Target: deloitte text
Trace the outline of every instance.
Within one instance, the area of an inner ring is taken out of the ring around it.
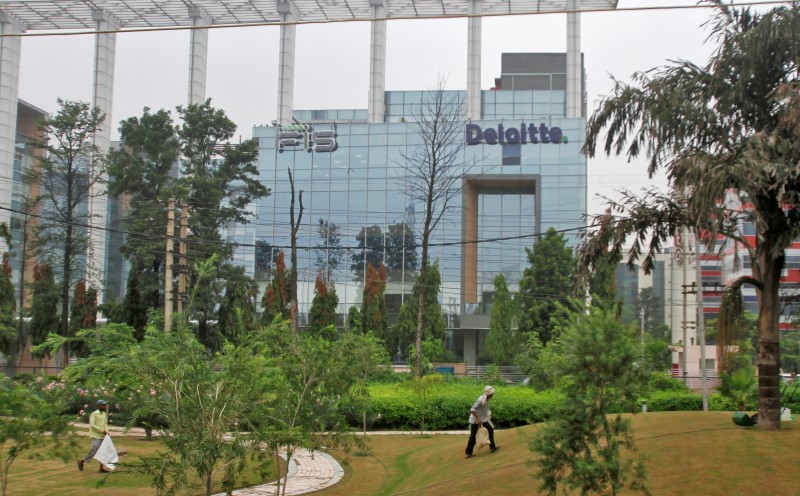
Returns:
[[[478,124],[468,123],[466,126],[466,141],[467,145],[477,145],[483,143],[490,145],[503,144],[546,144],[550,143],[555,144],[568,143],[568,137],[563,135],[561,128],[557,127],[548,128],[545,123],[541,123],[537,128],[535,124],[526,125],[523,121],[519,128],[513,127],[506,128],[502,123],[498,124],[496,128],[490,128],[482,129]]]

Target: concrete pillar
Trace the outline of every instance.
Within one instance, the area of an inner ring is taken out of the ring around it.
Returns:
[[[385,118],[385,75],[386,53],[386,41],[387,21],[378,19],[386,17],[387,8],[385,0],[369,0],[372,8],[373,19],[371,23],[370,48],[370,77],[368,111],[369,123],[383,123]]]
[[[206,84],[208,44],[209,30],[201,27],[211,25],[211,19],[202,8],[195,6],[189,6],[189,15],[192,21],[193,30],[191,30],[190,53],[189,72],[188,95],[187,104],[201,104],[205,102],[206,96]]]
[[[293,86],[295,55],[295,48],[296,26],[292,25],[282,24],[280,34],[279,71],[278,96],[278,121],[280,125],[285,126],[292,123],[293,103]],[[293,22],[298,18],[296,8],[289,0],[278,0],[276,4],[281,23]]]
[[[94,65],[93,106],[98,107],[105,116],[103,124],[94,137],[94,144],[98,149],[100,154],[106,154],[110,147],[113,124],[112,109],[114,80],[116,33],[110,31],[119,30],[119,23],[105,11],[93,10],[93,19],[96,23]],[[107,240],[107,200],[105,184],[94,183],[91,187],[89,200],[90,224],[87,254],[87,279],[90,285],[98,290],[98,303],[104,302],[105,267]]]
[[[7,208],[11,207],[13,187],[13,167],[15,151],[18,101],[18,92],[21,46],[21,38],[16,36],[2,36],[0,40],[0,206]],[[0,31],[3,35],[24,33],[26,27],[22,22],[9,14],[0,11]],[[10,227],[11,212],[7,210],[0,210],[0,223],[4,223]],[[0,252],[6,252],[9,248],[1,237],[0,240]]]
[[[479,120],[481,117],[481,46],[482,18],[478,16],[482,10],[482,5],[481,0],[469,0],[469,14],[472,16],[468,18],[468,58],[467,91],[467,110],[468,118],[474,120]]]
[[[577,118],[582,116],[583,112],[582,64],[581,63],[581,36],[580,15],[577,11],[581,8],[581,0],[567,0],[567,9],[572,12],[567,14],[567,83],[566,106],[566,116],[569,118]]]

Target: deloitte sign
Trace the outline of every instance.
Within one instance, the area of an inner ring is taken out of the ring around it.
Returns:
[[[488,145],[505,144],[550,144],[568,143],[568,137],[563,135],[561,128],[557,127],[548,128],[543,122],[537,128],[535,124],[526,125],[525,122],[521,122],[520,127],[506,127],[500,122],[495,129],[490,127],[483,129],[477,124],[470,123],[466,124],[466,145],[476,145],[484,143]]]

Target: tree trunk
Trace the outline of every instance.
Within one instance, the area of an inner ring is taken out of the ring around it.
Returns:
[[[761,280],[764,288],[759,291],[759,304],[758,323],[759,345],[756,361],[757,361],[759,390],[758,421],[758,426],[767,430],[776,430],[780,428],[780,331],[779,327],[780,305],[780,298],[779,294],[780,278],[784,263],[784,255],[775,256],[770,254],[774,251],[768,246],[762,246],[759,264],[762,275]]]
[[[422,248],[422,260],[418,287],[419,291],[418,304],[417,327],[415,345],[416,354],[415,367],[415,377],[422,377],[421,360],[421,356],[422,352],[421,347],[424,322],[424,302],[426,278],[428,266],[428,254],[427,250],[429,237],[428,226],[427,221],[423,231]]]
[[[64,243],[63,254],[64,258],[62,267],[61,304],[61,318],[59,328],[59,332],[61,336],[66,337],[69,335],[69,294],[71,274],[71,254],[73,249],[72,230],[71,224],[68,224]],[[63,362],[62,367],[66,367],[69,363],[69,345],[65,343],[63,347]]]

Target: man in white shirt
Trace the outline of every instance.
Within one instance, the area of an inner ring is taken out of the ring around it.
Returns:
[[[470,422],[470,435],[465,453],[465,458],[471,458],[473,456],[473,450],[476,443],[476,436],[478,431],[481,426],[486,428],[489,434],[490,450],[493,453],[499,449],[494,440],[494,429],[491,420],[491,412],[489,407],[489,403],[495,392],[493,386],[485,386],[483,395],[480,395],[470,410],[469,424]]]

